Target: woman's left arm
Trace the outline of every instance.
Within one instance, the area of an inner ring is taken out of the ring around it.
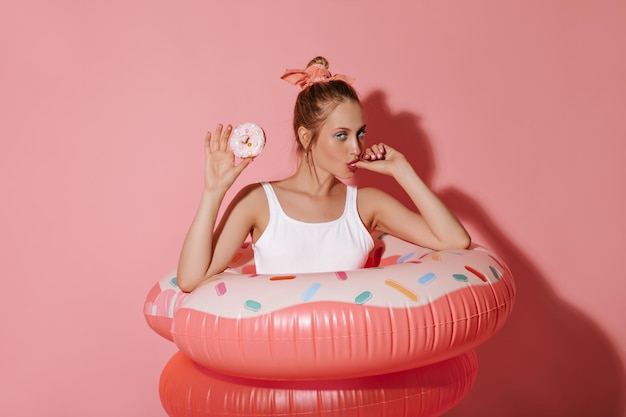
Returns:
[[[410,164],[402,154],[386,144],[381,143],[373,145],[365,150],[361,161],[357,162],[357,167],[392,176],[406,192],[420,213],[410,210],[395,199],[382,191],[370,188],[362,190],[358,197],[367,200],[364,206],[369,207],[370,223],[371,227],[409,241],[416,244],[438,250],[461,249],[467,248],[471,242],[471,238],[459,220],[421,179]]]

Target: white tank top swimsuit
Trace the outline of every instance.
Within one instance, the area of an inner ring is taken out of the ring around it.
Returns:
[[[344,210],[340,217],[332,221],[319,223],[309,223],[296,220],[290,217],[284,212],[270,183],[261,183],[268,199],[269,209],[269,221],[267,227],[257,242],[252,244],[257,274],[277,274],[342,271],[361,268],[365,265],[369,253],[374,246],[373,239],[361,220],[357,210],[357,187],[347,186],[346,198]]]

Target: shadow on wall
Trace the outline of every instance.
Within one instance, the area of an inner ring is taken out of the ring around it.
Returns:
[[[582,313],[558,298],[533,262],[490,220],[490,216],[475,199],[454,188],[438,190],[438,195],[465,224],[482,232],[488,242],[477,242],[491,249],[506,261],[516,279],[517,293],[516,303],[509,321],[497,335],[477,349],[479,361],[478,379],[472,391],[457,407],[445,414],[445,417],[477,416],[538,417],[617,417],[625,415],[626,387],[622,364],[612,344],[597,326]],[[421,128],[419,116],[405,112],[396,114],[391,112],[383,92],[377,91],[363,99],[368,125],[368,138],[370,143],[378,138],[403,153],[426,183],[431,184],[434,168],[434,159],[427,135]],[[361,169],[356,184],[375,186],[385,190],[408,205],[413,206],[399,186],[390,178]]]

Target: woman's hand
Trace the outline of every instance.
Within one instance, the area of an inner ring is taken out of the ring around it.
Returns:
[[[408,168],[412,170],[412,168],[404,156],[404,155],[384,143],[377,143],[379,144],[374,144],[364,150],[360,161],[356,163],[357,168],[361,168],[395,177]]]
[[[228,190],[243,170],[246,168],[253,158],[245,158],[239,164],[235,164],[235,155],[230,149],[228,143],[232,130],[232,126],[228,124],[224,130],[222,125],[218,123],[213,136],[209,130],[205,138],[205,188],[212,191],[217,190],[224,192]]]
[[[198,209],[185,239],[178,264],[177,279],[178,286],[184,291],[189,292],[206,279],[207,274],[220,272],[223,264],[225,265],[232,257],[236,249],[245,238],[245,231],[240,233],[241,241],[231,245],[230,254],[218,254],[216,272],[211,272],[211,266],[214,261],[214,231],[219,210],[226,192],[246,166],[250,163],[251,159],[245,159],[235,166],[235,156],[229,148],[228,142],[232,129],[229,124],[224,130],[222,125],[218,124],[213,135],[208,131],[205,138],[205,181],[204,188]]]
[[[392,176],[408,195],[418,211],[410,210],[392,197],[379,191],[366,191],[365,198],[369,195],[371,200],[364,205],[374,210],[371,216],[375,221],[372,227],[413,243],[436,250],[463,249],[467,248],[471,242],[470,236],[456,217],[422,180],[402,154],[386,144],[378,143],[366,149],[356,167],[363,168]]]

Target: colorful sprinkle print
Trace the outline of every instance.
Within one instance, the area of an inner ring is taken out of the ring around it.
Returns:
[[[216,292],[218,296],[223,296],[227,291],[226,284],[223,282],[219,282],[215,287]]]
[[[419,298],[418,297],[416,293],[410,290],[410,289],[395,281],[387,279],[386,281],[385,279],[385,284],[397,290],[410,299],[415,302],[417,302]]]
[[[420,295],[405,285],[392,279],[384,279],[385,285],[397,291],[412,301],[417,303],[420,299]],[[322,282],[317,282],[310,285],[300,296],[301,301],[306,302],[311,301],[322,286]],[[365,304],[372,299],[373,295],[372,291],[363,291],[354,298],[354,302],[359,305]],[[418,283],[426,286],[438,278],[436,272],[429,272],[418,278]],[[244,308],[253,312],[259,312],[262,306],[260,302],[250,299],[245,301]],[[468,265],[464,265],[464,269],[484,282],[488,282],[487,277],[481,272],[475,268]],[[414,256],[415,252],[411,252],[400,256],[392,256],[391,258],[398,258],[396,262],[398,264],[405,262],[419,264],[423,262],[419,261],[406,261]],[[269,277],[269,281],[287,281],[297,279],[297,275],[278,275]],[[225,282],[220,282],[215,285],[215,290],[218,296],[222,296],[229,292]],[[452,278],[458,282],[469,282],[468,275],[461,273],[453,273]],[[500,280],[503,275],[495,266],[488,265],[490,272],[496,280]],[[348,281],[348,274],[344,271],[336,271],[334,274],[338,281]],[[437,261],[441,259],[440,254],[428,254],[432,260]],[[176,285],[176,277],[169,282],[173,285]],[[462,253],[456,252],[448,252],[457,255],[463,255]],[[258,274],[253,274],[248,277],[253,277],[260,276]],[[386,269],[383,267],[374,267],[373,269]],[[423,255],[420,259],[424,259]]]
[[[468,282],[468,278],[466,275],[462,274],[453,274],[453,278],[457,280],[457,281],[464,282]]]
[[[339,291],[337,299],[341,302],[353,302],[358,305],[375,305],[390,292],[396,292],[402,298],[394,297],[394,303],[427,303],[432,300],[431,292],[436,294],[445,293],[448,285],[457,283],[457,288],[462,288],[458,284],[477,285],[481,282],[486,284],[506,278],[506,267],[501,268],[501,263],[489,254],[481,253],[475,261],[473,251],[430,251],[425,253],[407,248],[402,251],[395,251],[384,257],[385,248],[380,246],[373,249],[370,256],[377,259],[367,259],[370,264],[375,260],[380,262],[379,266],[374,265],[362,271],[368,271],[366,281],[372,284],[360,283],[361,271],[334,271],[325,276],[310,280],[306,275],[290,274],[279,274],[273,275],[257,274],[254,265],[243,265],[240,269],[249,272],[245,276],[249,278],[262,277],[254,286],[263,285],[262,282],[274,282],[274,288],[279,287],[282,281],[288,286],[277,288],[282,293],[278,298],[293,298],[291,303],[287,299],[276,301],[280,304],[294,305],[300,303],[334,301],[334,292]],[[243,288],[221,276],[214,276],[213,288],[215,296],[226,298],[235,296]],[[261,314],[274,309],[275,300],[251,299],[244,297],[243,308],[251,312]],[[165,281],[172,292],[177,289],[177,279],[167,277]],[[351,289],[356,287],[351,294],[341,294],[346,284]],[[399,264],[406,265],[400,268],[397,276],[394,268]],[[454,258],[472,256],[457,263]],[[456,263],[452,269],[445,265],[448,261]],[[382,276],[382,270],[387,271],[388,277]],[[413,270],[413,264],[422,266]],[[260,292],[251,295],[260,297]],[[378,274],[375,278],[369,274]],[[381,273],[373,271],[381,269]],[[385,238],[384,234],[378,238]]]
[[[346,272],[342,271],[337,271],[339,272],[335,272],[335,276],[336,276],[338,280],[344,281],[348,279]]]
[[[495,279],[499,280],[501,277],[500,273],[492,266],[489,266],[490,270],[492,273]]]
[[[365,303],[371,299],[372,297],[372,293],[368,291],[365,291],[361,293],[356,297],[355,298],[355,303],[360,305]]]
[[[253,300],[246,300],[244,304],[244,308],[251,311],[256,312],[258,312],[261,308],[261,303],[258,302]]]
[[[321,283],[314,283],[305,291],[301,298],[305,302],[310,300],[319,289],[321,287]]]
[[[282,276],[276,276],[270,277],[270,281],[277,281],[288,280],[292,280],[296,278],[296,276],[294,275],[286,275]]]
[[[485,276],[482,273],[475,269],[469,266],[465,265],[465,269],[470,272],[476,276],[484,282],[487,282],[487,280]]]
[[[414,255],[414,252],[412,252],[407,254],[406,254],[400,257],[396,262],[397,264],[403,263],[409,259]]]
[[[431,272],[429,272],[418,279],[418,282],[423,285],[425,285],[429,283],[435,279],[436,277],[435,273]]]

